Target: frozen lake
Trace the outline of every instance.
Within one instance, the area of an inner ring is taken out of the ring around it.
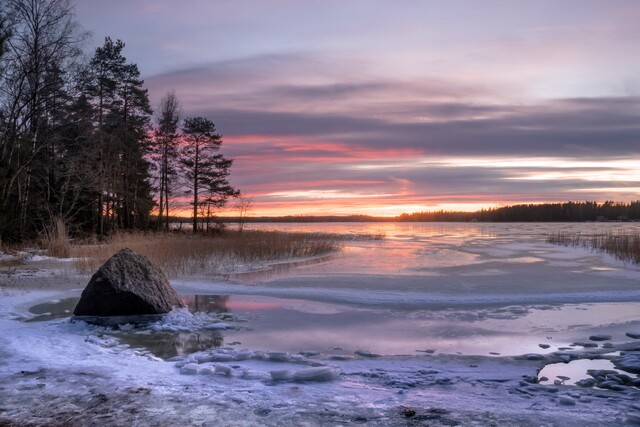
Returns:
[[[70,323],[67,319],[85,282],[72,278],[79,286],[6,295],[0,307],[0,326],[5,332],[0,339],[0,378],[8,384],[0,392],[7,402],[37,401],[73,391],[76,400],[95,401],[95,396],[130,389],[151,390],[152,401],[140,394],[121,396],[161,426],[173,423],[202,425],[201,420],[252,425],[332,425],[358,422],[367,425],[406,425],[407,414],[446,425],[632,425],[640,416],[635,368],[640,369],[640,346],[630,336],[640,336],[640,270],[601,253],[546,244],[545,235],[561,231],[591,233],[640,230],[640,224],[485,224],[425,223],[332,223],[328,224],[248,224],[251,228],[384,235],[382,240],[347,240],[341,252],[324,257],[270,265],[236,265],[224,276],[200,274],[170,281],[195,314],[175,312],[162,322],[138,329],[126,327],[115,330]],[[574,382],[595,376],[588,369],[609,370],[619,364],[629,370],[618,370],[629,382],[614,389],[577,387]],[[542,368],[548,378],[535,383]],[[32,378],[16,372],[41,372]],[[601,341],[589,340],[593,336],[607,337]],[[56,411],[68,403],[63,399]],[[26,406],[21,416],[32,410]]]

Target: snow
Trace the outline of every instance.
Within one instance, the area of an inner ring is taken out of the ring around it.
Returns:
[[[410,355],[381,350],[375,346],[350,348],[338,342],[329,350],[315,349],[295,333],[290,336],[301,344],[295,351],[264,333],[264,346],[207,348],[164,361],[145,348],[125,343],[125,336],[213,332],[239,338],[269,317],[265,314],[250,318],[234,313],[191,313],[184,309],[174,310],[162,320],[140,328],[122,324],[118,331],[63,319],[35,322],[29,308],[37,304],[58,302],[80,293],[78,286],[24,290],[18,286],[5,291],[0,300],[0,423],[113,425],[331,425],[359,423],[383,426],[406,425],[412,421],[446,425],[632,425],[640,420],[639,387],[613,383],[609,389],[571,385],[556,377],[549,383],[537,383],[539,371],[546,365],[600,358],[628,371],[631,378],[640,365],[637,341],[640,313],[632,307],[640,300],[639,271],[609,257],[580,249],[545,245],[542,235],[547,228],[528,224],[520,227],[491,225],[411,226],[383,230],[389,238],[380,242],[352,242],[342,256],[318,263],[302,265],[284,274],[243,281],[241,274],[231,283],[210,278],[187,277],[171,282],[180,293],[250,295],[261,301],[283,298],[282,309],[298,313],[300,334],[315,334],[302,320],[338,316],[354,319],[380,318],[391,329],[394,318],[400,326],[434,328],[441,321],[444,329],[425,331],[433,334],[433,346],[423,345]],[[610,348],[570,347],[571,342],[588,343],[590,337],[612,337]],[[531,342],[532,350],[515,353],[530,332],[553,340]],[[369,342],[392,340],[394,329],[369,334]],[[503,342],[494,331],[509,323],[514,335]],[[455,257],[457,252],[467,254],[453,262],[437,262],[444,257]],[[487,347],[469,346],[475,339],[486,341]],[[499,354],[475,353],[465,348],[487,350]],[[426,245],[436,245],[440,250],[417,250]],[[353,325],[345,323],[339,332],[347,333]],[[549,225],[551,230],[575,225]],[[445,336],[468,331],[468,336]],[[446,337],[452,347],[443,347]]]

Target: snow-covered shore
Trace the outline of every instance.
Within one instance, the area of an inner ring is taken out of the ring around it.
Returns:
[[[229,281],[208,277],[184,277],[171,283],[183,295],[201,294],[236,295],[244,305],[281,303],[293,315],[278,324],[279,312],[257,315],[247,321],[231,312],[196,315],[176,313],[146,331],[217,330],[223,338],[221,346],[198,350],[169,360],[159,358],[143,346],[127,345],[124,336],[131,331],[110,331],[62,318],[30,323],[32,305],[78,296],[86,279],[64,274],[15,277],[0,291],[0,424],[19,425],[422,425],[633,425],[640,420],[640,389],[631,382],[595,387],[567,386],[562,378],[537,383],[538,372],[546,364],[596,358],[636,366],[640,341],[624,334],[640,332],[640,310],[634,310],[640,299],[640,271],[604,255],[545,244],[537,227],[528,231],[495,228],[459,234],[460,227],[437,234],[405,229],[388,235],[385,242],[359,242],[347,247],[343,256],[272,275],[236,276]],[[317,328],[343,329],[354,346],[370,344],[367,348],[321,345],[307,352],[308,340],[296,345],[296,330],[315,338],[308,325],[319,321]],[[409,338],[394,342],[397,353],[374,343],[392,339],[394,334]],[[390,319],[413,331],[390,330]],[[588,339],[597,335],[612,335],[605,343]],[[274,339],[277,334],[288,337],[287,345]],[[634,380],[638,373],[618,371]],[[363,323],[359,330],[348,323]],[[239,346],[230,339],[246,341]]]

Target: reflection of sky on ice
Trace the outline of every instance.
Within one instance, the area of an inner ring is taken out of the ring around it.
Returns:
[[[541,224],[537,223],[493,224],[445,223],[323,223],[319,224],[248,224],[247,227],[288,231],[306,231],[349,234],[385,235],[381,241],[347,241],[341,253],[329,258],[288,266],[280,266],[271,271],[233,275],[232,278],[245,282],[257,282],[279,277],[295,275],[352,274],[379,274],[435,276],[457,274],[469,275],[469,271],[459,271],[458,267],[463,268],[477,266],[473,271],[492,269],[499,273],[502,268],[509,268],[507,264],[538,264],[542,267],[579,267],[595,271],[618,271],[622,265],[609,257],[595,254],[583,249],[569,248],[547,244],[545,240],[547,234],[561,232],[601,233],[611,230],[638,231],[640,226],[632,223],[607,224],[603,223],[572,224],[562,223]]]
[[[570,345],[575,341],[585,341],[591,332],[606,323],[608,333],[621,340],[629,328],[640,329],[640,323],[637,319],[637,305],[633,303],[491,307],[473,310],[454,309],[440,310],[414,310],[408,311],[354,307],[310,301],[253,296],[192,295],[183,297],[192,312],[206,312],[243,319],[235,328],[215,330],[200,329],[189,331],[150,333],[117,333],[121,340],[134,347],[142,347],[161,357],[171,357],[215,347],[234,345],[243,348],[290,352],[317,351],[326,354],[353,354],[356,350],[363,349],[384,355],[418,355],[426,351],[446,354],[513,355],[535,352],[551,352]],[[31,308],[32,313],[40,315],[35,320],[49,320],[56,317],[69,316],[69,309],[75,305],[77,298],[70,298],[37,305]],[[542,350],[538,344],[550,344],[549,350]]]

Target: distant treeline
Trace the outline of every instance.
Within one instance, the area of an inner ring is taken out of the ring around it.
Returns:
[[[253,217],[241,218],[226,217],[221,219],[227,222],[235,222],[239,220],[248,223],[264,222],[279,223],[344,222],[489,222],[574,222],[597,221],[640,221],[640,200],[628,203],[608,201],[602,203],[586,201],[582,202],[549,203],[539,204],[525,204],[480,210],[474,212],[444,211],[405,213],[395,217],[379,217],[363,215],[337,216],[307,216]]]
[[[479,210],[474,212],[449,212],[445,211],[429,212],[421,212],[401,215],[396,217],[395,221],[470,221],[493,222],[573,222],[596,221],[619,221],[640,220],[640,201],[627,203],[608,201],[602,203],[586,202],[547,203],[541,204],[526,204]]]

